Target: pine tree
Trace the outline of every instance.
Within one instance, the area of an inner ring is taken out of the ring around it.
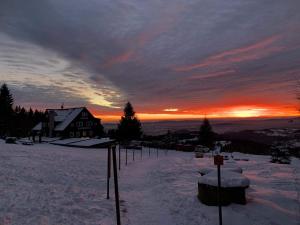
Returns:
[[[125,106],[124,110],[124,114],[121,118],[119,125],[118,124],[117,136],[120,141],[125,142],[130,141],[136,139],[140,139],[142,132],[141,123],[135,115],[135,112],[130,102],[128,102]]]
[[[288,144],[284,143],[276,142],[272,144],[271,149],[271,162],[273,163],[286,164],[290,164],[291,162],[289,150],[289,148]]]
[[[14,112],[13,109],[13,103],[14,101],[9,89],[8,88],[6,84],[3,84],[0,89],[0,134],[1,136],[9,134],[12,128],[12,120]]]
[[[215,134],[213,131],[209,121],[207,118],[205,118],[200,128],[199,136],[199,140],[200,144],[201,144],[207,147],[213,147],[214,144]]]

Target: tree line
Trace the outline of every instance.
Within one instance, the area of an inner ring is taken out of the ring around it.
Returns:
[[[7,85],[3,84],[0,88],[0,137],[12,136],[19,137],[26,137],[30,136],[33,127],[40,122],[45,121],[46,117],[45,111],[34,110],[31,108],[28,110],[23,107],[19,106],[14,106],[14,100],[12,95]],[[142,126],[140,121],[137,117],[133,107],[131,103],[127,102],[124,107],[123,114],[118,124],[117,129],[108,131],[107,136],[117,140],[122,143],[126,144],[133,140],[140,140],[143,135]],[[199,136],[199,143],[209,147],[213,146],[215,133],[213,131],[208,119],[204,119],[203,123],[200,129]]]
[[[7,85],[3,84],[0,88],[0,137],[10,136],[21,137],[25,137],[30,135],[32,129],[37,123],[41,121],[45,118],[45,114],[43,111],[35,110],[31,108],[28,110],[23,107],[19,106],[14,106],[14,100],[12,95]]]

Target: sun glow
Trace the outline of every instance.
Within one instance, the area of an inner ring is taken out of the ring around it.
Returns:
[[[243,108],[238,108],[230,110],[228,113],[230,116],[231,117],[247,118],[248,117],[257,117],[264,116],[267,112],[268,110],[264,108],[249,108],[241,107]]]
[[[180,113],[175,110],[162,110],[166,113],[152,112],[143,112],[137,113],[138,118],[143,121],[173,120],[186,120],[201,119],[205,117],[212,118],[247,118],[270,117],[279,117],[300,116],[300,114],[296,107],[294,108],[275,107],[267,106],[230,106],[232,107],[214,108],[207,108],[204,110],[197,110],[181,111],[186,113]],[[114,114],[116,115],[96,115],[101,119],[106,122],[117,122],[120,118],[121,115]]]

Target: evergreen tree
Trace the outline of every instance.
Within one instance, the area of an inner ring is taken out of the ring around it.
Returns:
[[[289,148],[288,144],[284,143],[276,142],[271,146],[271,162],[273,163],[286,164],[290,164],[291,162],[289,150]]]
[[[205,118],[200,128],[199,136],[199,140],[200,144],[201,144],[207,147],[213,147],[214,144],[215,134],[213,131],[209,121],[207,118]]]
[[[130,102],[128,102],[125,106],[124,110],[124,114],[121,118],[120,122],[118,126],[117,135],[118,139],[123,142],[130,141],[136,139],[140,139],[142,132],[141,123],[135,115],[135,112]]]
[[[14,101],[9,89],[8,88],[6,84],[3,84],[0,89],[0,134],[1,136],[5,135],[9,135],[12,128],[12,120],[14,111],[13,110],[13,103]]]

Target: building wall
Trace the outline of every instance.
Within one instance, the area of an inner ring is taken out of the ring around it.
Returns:
[[[71,138],[74,137],[93,137],[97,136],[97,128],[100,124],[100,120],[94,117],[88,110],[84,109],[69,125],[64,131],[55,135],[59,136]]]

